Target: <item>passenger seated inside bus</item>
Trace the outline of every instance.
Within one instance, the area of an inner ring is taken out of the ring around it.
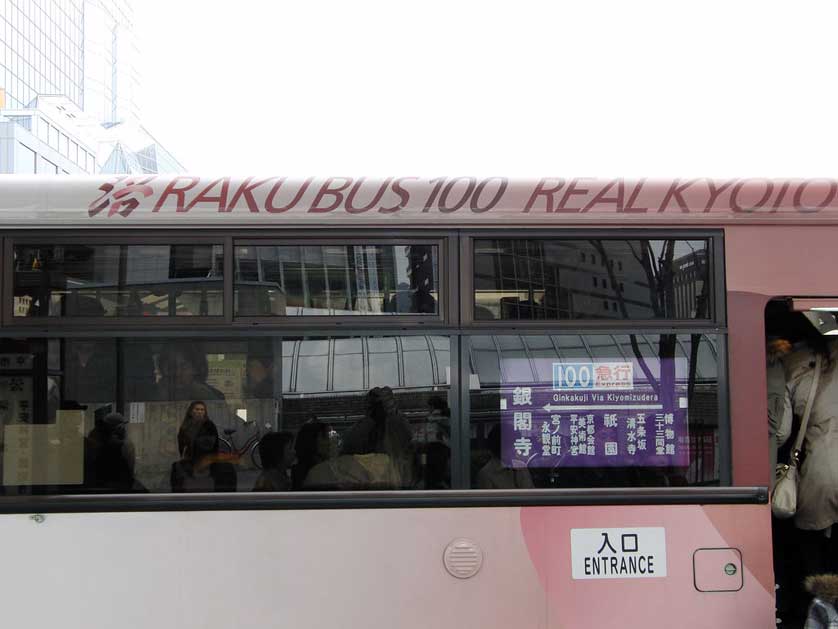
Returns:
[[[250,355],[247,360],[246,369],[246,380],[245,397],[249,399],[270,399],[274,397],[273,362],[272,356],[268,355]]]
[[[534,485],[529,470],[525,468],[509,468],[503,465],[501,458],[501,426],[498,422],[490,430],[487,437],[487,445],[491,454],[491,458],[480,470],[477,475],[477,489],[532,489]]]
[[[65,342],[65,355],[63,384],[63,399],[76,401],[85,404],[95,402],[113,402],[116,395],[116,375],[115,354],[116,342],[112,339],[101,340],[80,338],[82,339],[71,339]]]
[[[134,445],[127,437],[126,427],[128,423],[120,413],[109,413],[103,417],[101,413],[96,417],[94,427],[84,440],[84,486],[86,492],[120,493],[133,493],[146,491],[143,486],[134,479],[135,455]]]
[[[417,489],[432,490],[441,490],[450,489],[450,459],[451,453],[450,449],[446,444],[439,441],[429,442],[418,447],[421,463],[421,478]]]
[[[318,421],[315,415],[311,415],[306,423],[302,425],[297,434],[295,444],[296,463],[291,467],[292,489],[297,490],[302,490],[307,476],[310,470],[319,464],[328,460],[331,456],[331,446],[330,437],[331,429],[328,425]]]
[[[410,427],[398,411],[393,391],[388,387],[376,387],[369,392],[367,398],[368,409],[366,416],[354,425],[345,436],[342,453],[339,457],[325,461],[311,469],[304,483],[304,489],[324,490],[347,490],[411,488],[414,484],[414,452]]]
[[[206,382],[209,371],[206,353],[200,346],[190,343],[179,343],[175,344],[166,344],[159,356],[158,363],[160,378],[157,384],[156,398],[162,400],[221,400],[225,397],[223,393]]]
[[[294,435],[290,432],[285,431],[281,432],[270,432],[263,436],[259,442],[258,446],[262,469],[252,491],[282,492],[291,490],[291,482],[290,471],[296,459],[294,448]]]
[[[217,428],[212,421],[206,420],[200,425],[192,441],[187,447],[182,458],[172,465],[170,479],[172,492],[234,492],[237,488],[237,475],[235,466],[228,462],[225,457],[219,454],[219,437]]]
[[[424,427],[424,433],[419,441],[434,442],[440,442],[447,445],[450,439],[450,409],[444,396],[433,396],[427,402],[429,410]]]

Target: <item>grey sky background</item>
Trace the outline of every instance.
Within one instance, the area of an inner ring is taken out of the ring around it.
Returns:
[[[143,0],[135,4],[142,65],[142,113],[147,126],[192,172],[204,174],[461,175],[637,177],[740,176],[836,176],[838,93],[838,2],[713,1],[705,2],[444,2],[304,1],[267,3],[249,0],[218,4],[189,0]]]

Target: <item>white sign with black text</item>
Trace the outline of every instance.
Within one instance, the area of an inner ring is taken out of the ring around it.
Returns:
[[[575,580],[586,579],[609,579],[666,577],[667,570],[665,529],[661,527],[640,527],[642,528],[582,529],[571,529],[571,541],[572,577]]]

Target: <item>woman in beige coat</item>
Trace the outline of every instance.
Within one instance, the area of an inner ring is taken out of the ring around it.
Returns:
[[[816,348],[797,351],[786,358],[787,394],[796,417],[802,417],[813,380],[816,362],[816,352],[822,355],[821,374],[803,442],[797,510],[794,523],[801,533],[801,557],[807,574],[838,572],[838,527],[832,527],[838,520],[838,340],[827,341],[822,337],[815,342]]]

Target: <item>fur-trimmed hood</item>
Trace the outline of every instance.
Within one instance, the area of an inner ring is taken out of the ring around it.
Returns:
[[[806,578],[804,582],[804,588],[814,596],[826,602],[833,603],[838,602],[838,574],[824,574],[820,575],[813,575]]]
[[[766,352],[767,362],[772,365],[780,362],[782,358],[788,355],[792,352],[792,344],[788,341],[784,339],[773,339],[767,343]]]

